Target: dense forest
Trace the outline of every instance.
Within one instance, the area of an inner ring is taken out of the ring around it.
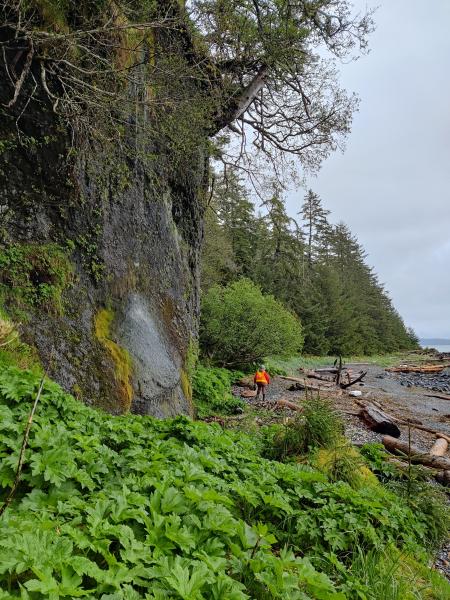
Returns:
[[[230,171],[216,185],[207,211],[202,268],[202,288],[205,295],[214,284],[225,285],[244,277],[250,279],[265,292],[273,295],[299,317],[303,326],[304,352],[314,354],[373,354],[417,347],[417,338],[412,330],[408,330],[374,271],[366,263],[366,254],[356,237],[343,222],[332,224],[319,196],[310,189],[304,199],[300,199],[297,219],[288,216],[280,190],[274,185],[273,193],[256,207],[249,192],[236,172]]]

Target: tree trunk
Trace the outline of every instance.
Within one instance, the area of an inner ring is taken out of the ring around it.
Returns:
[[[400,452],[411,458],[411,462],[421,464],[433,468],[444,470],[450,470],[450,460],[440,456],[434,456],[428,453],[425,453],[413,446],[409,446],[408,442],[402,442],[388,435],[385,435],[382,440],[383,444],[389,452],[396,453]]]

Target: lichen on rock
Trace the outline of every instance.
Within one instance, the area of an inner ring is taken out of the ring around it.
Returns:
[[[114,313],[111,309],[103,308],[96,313],[94,322],[95,326],[95,336],[107,351],[114,364],[115,379],[117,384],[117,394],[121,406],[122,412],[129,412],[133,397],[133,389],[130,381],[132,369],[131,359],[128,351],[111,339],[112,335],[111,327],[114,319]]]

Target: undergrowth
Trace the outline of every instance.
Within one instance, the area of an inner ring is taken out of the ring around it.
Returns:
[[[328,401],[320,398],[310,399],[303,403],[303,412],[290,420],[285,425],[272,428],[272,439],[268,439],[266,446],[266,451],[269,457],[279,460],[284,460],[289,457],[294,457],[305,454],[309,451],[316,448],[330,448],[336,446],[343,433],[343,423]]]
[[[32,600],[70,598],[110,600],[167,599],[202,600],[281,599],[304,600],[387,599],[372,590],[373,578],[365,576],[358,564],[360,547],[366,555],[391,547],[424,559],[428,533],[426,518],[401,498],[379,484],[353,489],[343,481],[334,482],[312,466],[262,459],[252,438],[242,433],[223,432],[219,426],[193,422],[184,417],[163,421],[132,415],[113,417],[80,404],[54,384],[46,381],[32,428],[21,483],[13,502],[0,519],[0,598]],[[24,426],[39,383],[39,375],[12,367],[0,371],[0,500],[5,497],[13,481]],[[450,588],[441,578],[436,582],[427,579],[424,584],[429,598],[441,599]]]
[[[211,368],[198,364],[194,372],[192,384],[193,392],[193,400],[196,410],[198,418],[204,418],[211,415],[224,414],[233,414],[244,407],[244,403],[240,398],[234,397],[231,393],[231,384],[243,374],[238,372],[233,372],[223,368]]]

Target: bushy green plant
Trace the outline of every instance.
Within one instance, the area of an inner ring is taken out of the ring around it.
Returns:
[[[302,455],[315,448],[333,448],[338,444],[342,436],[343,430],[342,420],[327,400],[318,397],[304,402],[303,412],[288,421],[285,425],[274,430],[271,442],[267,444],[266,455],[279,460],[284,460],[289,457]]]
[[[14,500],[0,519],[0,599],[54,600],[80,598],[106,600],[198,600],[293,599],[350,600],[358,583],[350,572],[358,545],[367,551],[393,544],[419,552],[425,533],[424,521],[394,495],[383,488],[354,490],[343,482],[333,483],[312,467],[266,460],[259,455],[253,439],[241,433],[223,432],[220,427],[180,418],[164,421],[133,415],[113,417],[79,404],[54,383],[46,381],[33,423],[20,484]],[[0,501],[6,496],[13,481],[24,425],[39,383],[39,376],[13,367],[0,371]],[[343,586],[351,582],[348,594]]]
[[[387,460],[388,455],[383,445],[378,443],[367,443],[361,447],[360,452],[368,465],[382,483],[385,483],[392,479],[397,479],[400,475],[399,469]]]
[[[291,354],[300,351],[303,343],[301,325],[298,319],[272,296],[263,294],[259,288],[249,280],[241,279],[224,287],[214,285],[202,299],[202,312],[200,332],[200,340],[202,353],[221,366],[246,366],[270,354]]]
[[[199,364],[193,374],[193,401],[197,411],[197,416],[201,418],[216,414],[234,414],[238,409],[242,409],[245,406],[241,399],[236,397],[231,394],[231,383],[241,374],[232,372],[223,368],[210,368]]]

